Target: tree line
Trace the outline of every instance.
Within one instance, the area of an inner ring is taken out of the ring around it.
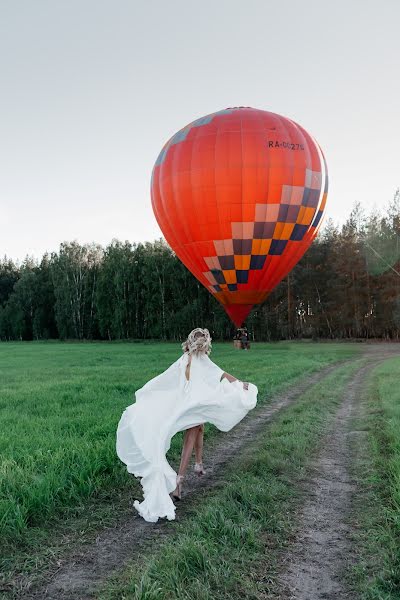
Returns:
[[[216,340],[233,337],[234,328],[219,304],[182,264],[163,240],[143,244],[114,240],[105,248],[96,244],[62,243],[58,252],[44,255],[40,261],[27,257],[20,265],[5,257],[0,262],[0,340],[72,339],[81,340],[139,340],[150,339],[181,340],[193,327],[206,326]],[[400,339],[400,192],[398,191],[383,213],[375,211],[366,216],[359,205],[355,206],[346,222],[340,227],[329,221],[300,262],[261,305],[255,308],[246,323],[255,340],[273,340],[303,338],[367,338]]]

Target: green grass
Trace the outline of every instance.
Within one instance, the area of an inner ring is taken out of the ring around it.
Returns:
[[[151,548],[127,568],[113,577],[97,596],[101,600],[128,598],[132,600],[221,600],[245,598],[260,598],[277,588],[275,579],[279,549],[283,548],[293,530],[296,509],[301,499],[298,481],[307,475],[308,461],[315,451],[331,415],[335,413],[343,395],[343,389],[352,373],[359,365],[358,361],[341,367],[303,395],[301,399],[278,415],[265,431],[264,435],[235,463],[235,470],[227,474],[223,487],[203,498],[202,505],[191,518],[176,524],[173,537],[161,544],[157,540],[157,549]]]
[[[110,343],[2,343],[0,347],[0,456],[0,535],[6,562],[20,550],[32,555],[36,548],[47,542],[58,522],[64,524],[82,514],[89,503],[94,515],[97,501],[105,507],[123,490],[137,490],[139,485],[127,472],[115,454],[115,434],[118,421],[125,407],[133,402],[134,391],[173,362],[180,354],[179,344],[145,343],[140,344]],[[353,356],[361,348],[357,345],[341,344],[282,343],[278,344],[254,344],[250,352],[237,351],[229,344],[216,344],[211,358],[223,368],[244,380],[249,380],[259,385],[261,402],[297,379],[330,363]],[[174,460],[178,456],[181,440],[179,434],[173,441],[170,454]],[[208,436],[217,434],[210,426],[207,431]]]
[[[357,522],[358,532],[356,539],[359,554],[358,563],[352,570],[350,577],[358,593],[363,600],[399,600],[400,596],[400,358],[393,358],[378,366],[370,375],[366,403],[366,412],[360,419],[359,427],[368,430],[364,451],[364,468],[360,474],[363,493],[357,506],[357,512],[354,517]]]

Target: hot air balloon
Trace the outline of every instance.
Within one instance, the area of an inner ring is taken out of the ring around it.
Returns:
[[[305,253],[315,237],[321,223],[327,197],[328,180],[325,160],[319,145],[306,130],[292,120],[274,113],[247,107],[225,109],[193,121],[175,134],[163,147],[152,170],[151,189],[152,204],[156,219],[169,245],[184,264],[223,306],[232,321],[239,327],[255,305],[263,302],[271,291],[290,271]]]

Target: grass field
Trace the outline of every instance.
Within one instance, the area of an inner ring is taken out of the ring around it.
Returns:
[[[0,449],[0,533],[6,553],[17,545],[31,544],[42,539],[42,532],[54,519],[72,517],[89,498],[95,498],[105,491],[132,485],[132,479],[115,454],[115,432],[118,421],[125,407],[133,402],[134,391],[173,362],[180,354],[179,344],[145,343],[0,343],[0,404],[1,426]],[[229,344],[215,344],[211,358],[223,368],[242,379],[252,381],[260,387],[259,401],[265,401],[275,391],[330,363],[344,359],[357,353],[359,346],[343,344],[279,343],[275,344],[254,344],[250,352],[237,351]],[[176,458],[181,441],[177,435],[171,447],[171,456]],[[208,428],[208,435],[215,435],[213,428]]]

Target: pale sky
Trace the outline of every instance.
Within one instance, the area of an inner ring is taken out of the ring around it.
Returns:
[[[400,0],[275,0],[0,0],[0,255],[22,260],[27,254],[40,258],[44,252],[57,250],[61,241],[97,242],[106,246],[111,240],[150,241],[162,236],[152,212],[150,198],[150,173],[162,145],[174,133],[195,118],[232,106],[248,106],[280,113],[298,122],[317,139],[326,156],[331,183],[326,215],[341,223],[347,216],[354,201],[359,201],[368,209],[388,203],[400,185]]]

